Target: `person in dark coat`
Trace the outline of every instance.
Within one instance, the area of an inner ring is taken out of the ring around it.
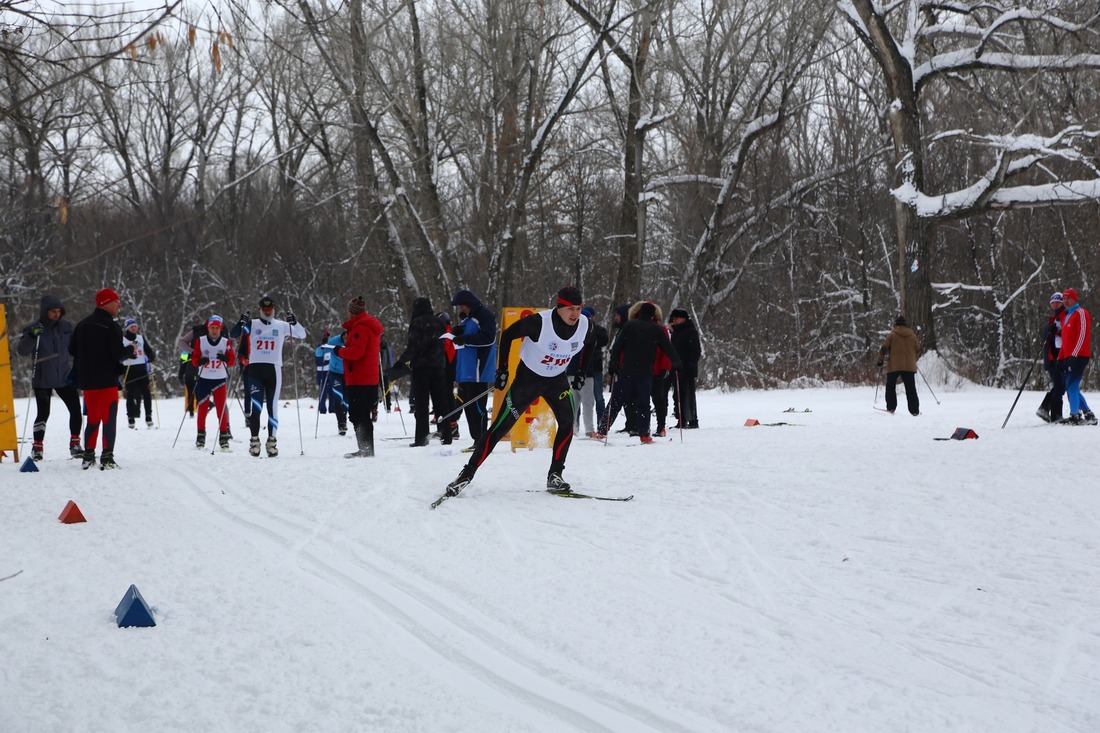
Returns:
[[[415,427],[413,447],[422,447],[428,445],[430,429],[430,415],[429,396],[442,415],[452,410],[451,391],[446,381],[446,353],[442,336],[445,332],[445,324],[435,315],[428,297],[417,297],[413,303],[406,348],[398,358],[398,364],[385,379],[387,383],[404,374],[412,374],[412,393],[410,398],[414,403]],[[452,427],[449,418],[440,428],[443,444],[452,443]]]
[[[458,387],[458,397],[462,402],[470,436],[476,442],[488,428],[488,389],[495,376],[496,358],[497,322],[493,314],[471,290],[460,290],[453,296],[451,303],[458,311],[459,323],[454,332],[453,342],[456,349],[455,370],[455,381]]]
[[[118,469],[113,453],[116,434],[120,378],[124,371],[123,360],[136,356],[133,347],[124,345],[122,329],[116,321],[121,305],[119,295],[109,287],[97,291],[95,298],[96,308],[91,314],[76,325],[68,349],[74,360],[75,386],[84,391],[84,402],[87,414],[87,422],[84,433],[84,447],[82,467],[86,470],[95,464],[95,445],[102,429],[102,453],[100,459],[100,469]]]
[[[36,404],[36,415],[33,427],[32,459],[38,461],[43,459],[43,444],[47,422],[51,412],[51,394],[55,392],[69,411],[70,453],[75,456],[81,454],[80,435],[82,420],[78,389],[67,381],[70,371],[69,346],[74,329],[73,322],[63,318],[65,311],[61,300],[57,295],[47,294],[41,298],[39,320],[24,327],[17,348],[17,354],[32,357],[32,387]]]
[[[652,391],[653,369],[658,348],[669,356],[673,370],[680,371],[683,365],[671,344],[668,333],[663,325],[653,321],[657,308],[652,302],[646,301],[631,308],[631,312],[636,314],[620,330],[611,349],[607,370],[617,377],[608,408],[608,425],[613,423],[619,410],[626,404],[633,404],[635,408],[635,422],[633,426],[637,431],[642,443],[653,443],[650,433],[650,403]]]
[[[697,429],[699,425],[696,404],[696,385],[699,361],[701,357],[701,345],[698,331],[687,310],[680,308],[672,309],[669,320],[672,325],[671,342],[684,367],[675,377],[673,394],[675,413],[680,421],[673,428]]]
[[[917,357],[920,351],[920,343],[914,331],[909,327],[903,315],[899,315],[895,321],[893,329],[887,334],[879,351],[877,366],[886,368],[887,378],[885,391],[887,412],[893,414],[897,406],[896,384],[900,378],[905,386],[908,412],[914,416],[920,415],[919,400],[916,390],[915,377],[917,370]]]
[[[1059,359],[1062,342],[1062,325],[1066,317],[1063,295],[1060,291],[1052,294],[1049,301],[1050,315],[1048,324],[1044,327],[1042,335],[1045,343],[1043,351],[1043,365],[1051,380],[1051,389],[1045,394],[1042,402],[1036,413],[1044,422],[1057,423],[1063,418],[1063,398],[1066,392],[1063,366]]]

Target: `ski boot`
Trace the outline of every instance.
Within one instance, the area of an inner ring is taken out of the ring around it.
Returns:
[[[654,442],[653,438],[648,435],[639,435],[641,444],[653,444]]]
[[[346,435],[347,429],[347,425],[346,421],[338,421],[338,435],[342,436]]]
[[[43,444],[41,440],[36,440],[32,442],[31,457],[34,462],[43,461]]]
[[[223,432],[219,434],[218,441],[220,451],[224,453],[228,453],[231,452],[229,443],[230,439],[230,434],[227,432]]]
[[[450,497],[456,496],[468,486],[473,477],[473,473],[468,471],[465,466],[460,472],[457,478],[447,485],[445,490],[445,494]]]
[[[558,494],[571,493],[571,485],[564,481],[560,473],[556,472],[550,472],[547,477],[546,488],[547,492]]]
[[[250,443],[249,452],[251,456],[255,457],[259,457],[261,453],[261,449],[259,437],[254,436],[250,438]]]
[[[1083,420],[1084,424],[1094,426],[1098,424],[1098,421],[1094,413],[1090,410],[1083,413]]]
[[[146,422],[147,429],[153,429],[154,427],[154,423],[151,417],[147,415],[146,419],[145,424]]]
[[[113,452],[107,451],[102,453],[100,461],[100,470],[106,470],[119,468],[113,457]]]
[[[94,450],[84,450],[82,453],[82,469],[87,470],[96,464]]]
[[[271,458],[279,456],[278,455],[277,441],[275,436],[269,436],[266,441],[265,445],[267,456]]]
[[[205,445],[205,431],[198,431],[195,444],[197,449],[203,449]]]
[[[70,446],[69,448],[71,457],[76,458],[82,456],[83,452],[80,442],[80,437],[77,435],[72,435],[70,439]]]
[[[136,427],[135,418],[131,417],[128,417],[128,427],[131,429],[136,429]]]

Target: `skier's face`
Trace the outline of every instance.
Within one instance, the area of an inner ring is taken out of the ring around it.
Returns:
[[[52,308],[46,311],[46,316],[48,320],[55,321],[59,320],[63,312],[61,308]]]
[[[269,321],[273,319],[274,313],[274,307],[261,307],[260,310],[261,315],[264,320]]]
[[[559,315],[568,325],[574,325],[580,320],[582,307],[583,306],[577,305],[575,306],[562,306],[558,308]]]
[[[208,324],[208,332],[211,337],[216,340],[220,337],[222,330],[222,324],[215,322]]]

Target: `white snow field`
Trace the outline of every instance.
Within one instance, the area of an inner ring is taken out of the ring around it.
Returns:
[[[1097,479],[1099,428],[1047,426],[1033,416],[1041,394],[1026,392],[1006,429],[1000,429],[1014,391],[934,385],[939,405],[919,379],[923,415],[873,411],[874,387],[700,394],[700,428],[646,447],[623,435],[573,442],[565,475],[577,491],[636,498],[626,503],[565,499],[542,492],[550,451],[498,448],[463,495],[428,509],[468,456],[439,446],[408,448],[397,413],[379,416],[376,458],[344,460],[354,439],[338,436],[332,415],[317,420],[311,399],[282,407],[279,458],[251,458],[242,417],[234,403],[232,454],[195,450],[195,422],[188,418],[173,450],[183,401],[162,400],[159,429],[118,430],[117,472],[85,471],[66,457],[65,410],[55,404],[40,473],[20,473],[10,460],[0,467],[0,727],[4,733],[95,731],[271,731],[737,733],[766,732],[1100,732],[1100,490]],[[117,628],[113,611],[133,583],[154,610],[156,628]],[[57,518],[68,500],[75,500],[88,522],[64,525]],[[978,440],[944,441],[959,426],[975,429]],[[747,419],[798,425],[744,427]]]

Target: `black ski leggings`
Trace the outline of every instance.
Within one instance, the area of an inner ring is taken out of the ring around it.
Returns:
[[[529,406],[540,397],[545,399],[554,415],[557,425],[552,451],[550,472],[562,473],[573,435],[574,400],[568,376],[563,373],[553,377],[545,377],[537,375],[521,363],[514,380],[504,397],[502,405],[496,410],[489,430],[476,443],[465,471],[471,476],[486,459],[498,443],[522,416]]]
[[[51,412],[51,392],[56,392],[67,408],[69,413],[69,428],[70,436],[80,434],[82,423],[82,415],[78,390],[73,386],[67,385],[59,388],[35,388],[34,390],[37,412],[33,428],[33,439],[40,442],[44,439],[46,424]]]

